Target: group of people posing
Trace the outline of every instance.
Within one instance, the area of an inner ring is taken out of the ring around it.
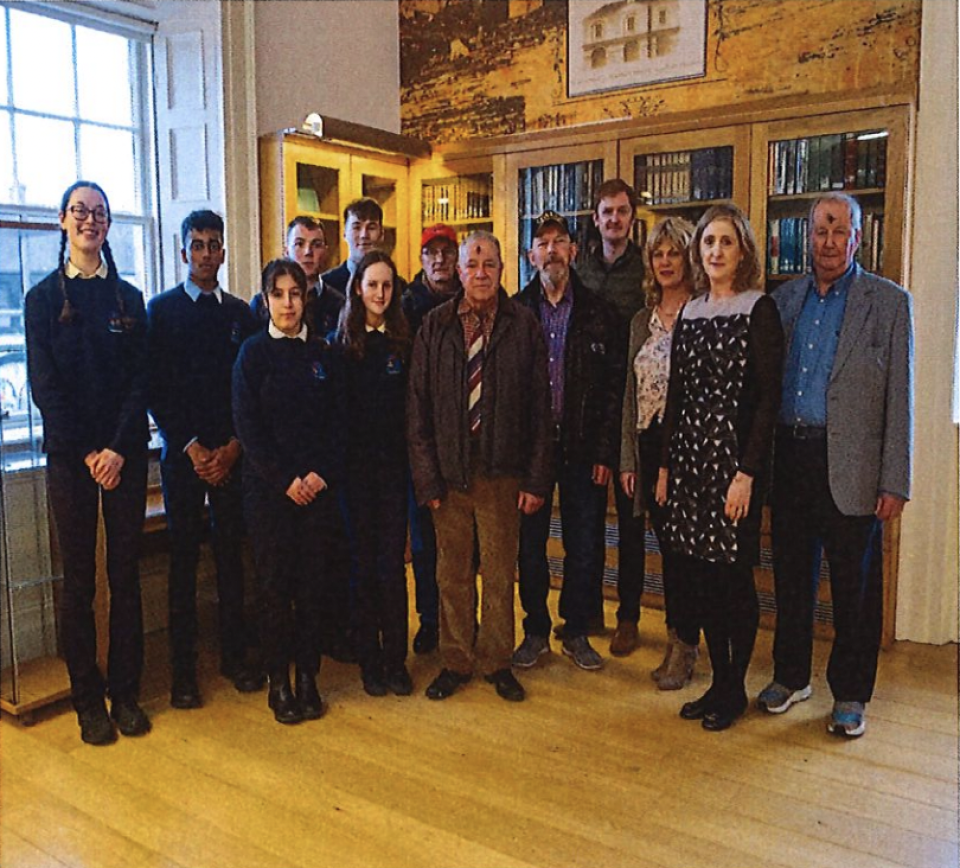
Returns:
[[[449,225],[428,226],[421,235],[421,273],[407,286],[382,248],[382,211],[374,199],[355,200],[343,212],[348,261],[324,273],[328,241],[321,223],[299,216],[288,227],[284,257],[269,263],[250,305],[219,288],[224,252],[224,221],[210,210],[190,213],[180,230],[187,280],[149,301],[119,277],[107,241],[111,209],[102,187],[80,180],[62,196],[60,262],[26,297],[28,367],[34,399],[43,416],[50,497],[62,554],[61,635],[83,741],[101,745],[151,729],[138,697],[144,645],[137,563],[145,502],[149,408],[162,436],[161,473],[170,546],[169,613],[172,706],[198,708],[196,575],[207,509],[217,573],[221,673],[241,692],[268,688],[268,705],[280,724],[319,718],[326,709],[316,684],[322,655],[357,662],[368,695],[410,695],[405,548],[409,532],[419,617],[414,652],[440,651],[441,668],[425,695],[443,701],[480,674],[507,701],[526,697],[513,670],[535,667],[558,636],[564,655],[584,671],[604,666],[589,638],[602,630],[607,490],[613,484],[619,525],[617,625],[609,653],[625,657],[637,648],[648,516],[660,548],[668,635],[665,658],[652,674],[661,690],[681,689],[691,679],[703,633],[713,670],[710,688],[679,711],[712,732],[729,728],[748,708],[745,680],[760,616],[752,570],[759,557],[761,507],[770,492],[777,608],[773,681],[758,695],[757,706],[777,715],[810,696],[814,599],[822,549],[829,561],[836,635],[826,676],[835,699],[827,730],[850,737],[862,735],[875,680],[882,619],[882,523],[900,513],[909,495],[912,412],[912,326],[909,294],[854,262],[861,231],[861,207],[846,194],[828,193],[811,203],[811,272],[765,295],[755,235],[735,205],[711,206],[695,226],[671,216],[652,227],[642,251],[631,241],[638,200],[629,184],[613,178],[598,189],[593,218],[601,242],[581,258],[565,217],[551,210],[539,215],[528,255],[536,276],[513,298],[503,290],[501,244],[491,232],[475,231],[460,242]],[[101,507],[107,539],[111,642],[105,680],[98,667],[93,609],[97,520]],[[550,620],[547,546],[556,491],[564,552],[559,626]],[[247,534],[255,557],[259,642],[245,619],[242,541]],[[524,636],[515,648],[514,589],[518,574]]]

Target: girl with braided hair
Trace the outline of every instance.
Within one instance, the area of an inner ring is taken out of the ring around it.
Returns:
[[[83,742],[100,745],[116,741],[115,728],[128,737],[148,732],[151,724],[137,702],[143,658],[143,635],[138,560],[145,507],[148,431],[146,409],[146,318],[142,294],[119,276],[107,239],[112,217],[107,196],[98,184],[80,180],[64,191],[59,212],[61,239],[58,267],[26,294],[25,311],[28,370],[33,396],[42,416],[47,457],[47,485],[62,556],[64,579],[59,609],[62,645]],[[99,509],[104,513],[110,598],[108,663],[106,681],[98,668],[93,604],[96,585],[96,542]],[[107,714],[104,695],[111,697],[111,712]]]

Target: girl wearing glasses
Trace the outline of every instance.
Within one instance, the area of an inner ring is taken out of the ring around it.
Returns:
[[[146,409],[146,319],[142,294],[119,276],[107,239],[111,223],[110,205],[102,187],[90,181],[78,181],[64,192],[59,211],[61,238],[58,267],[26,294],[25,309],[28,370],[33,396],[43,418],[48,490],[61,550],[64,578],[59,610],[61,636],[83,742],[102,746],[116,740],[115,727],[126,737],[148,733],[151,723],[138,704],[143,655],[143,635],[138,562],[145,507],[148,433]],[[109,647],[106,681],[98,668],[93,604],[96,584],[95,560],[98,514],[101,508],[105,525],[107,573],[110,592]],[[104,701],[105,693],[112,699],[109,716]]]

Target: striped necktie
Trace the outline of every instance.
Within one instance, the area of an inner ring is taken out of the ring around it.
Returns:
[[[481,412],[480,401],[482,389],[482,372],[484,356],[484,319],[478,317],[479,321],[468,349],[467,358],[468,393],[468,409],[470,430],[471,434],[475,434],[479,431],[481,420]]]

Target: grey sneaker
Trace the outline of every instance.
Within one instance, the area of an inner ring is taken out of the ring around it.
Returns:
[[[599,653],[591,646],[586,636],[578,636],[562,642],[562,650],[565,655],[571,657],[576,666],[585,670],[592,671],[601,669],[603,665],[603,660]]]
[[[764,688],[757,697],[757,706],[772,714],[783,714],[794,704],[807,700],[813,694],[810,684],[798,690],[793,690],[774,681]]]
[[[835,701],[831,717],[827,724],[827,732],[835,734],[851,738],[861,737],[865,731],[865,707],[863,703],[854,701]]]
[[[512,666],[527,669],[535,666],[540,657],[550,653],[550,647],[549,640],[545,637],[527,634],[512,656]]]

